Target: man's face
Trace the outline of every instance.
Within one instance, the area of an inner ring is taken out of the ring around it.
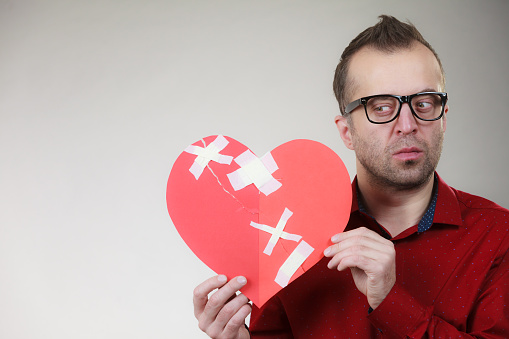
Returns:
[[[336,121],[345,145],[355,151],[357,159],[357,169],[359,180],[366,180],[371,184],[398,189],[411,189],[421,186],[431,178],[440,158],[446,123],[446,116],[437,121],[422,121],[413,116],[408,104],[403,104],[398,118],[390,123],[378,125],[370,123],[367,119],[362,104],[347,117],[338,117]],[[380,94],[408,95],[426,91],[442,91],[440,69],[437,61],[432,52],[421,44],[415,43],[412,48],[399,50],[393,53],[380,52],[370,48],[363,48],[353,56],[349,65],[348,78],[352,88],[351,101],[366,96]],[[446,105],[445,112],[449,109]]]

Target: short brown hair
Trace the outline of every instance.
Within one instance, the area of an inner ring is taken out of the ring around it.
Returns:
[[[380,51],[391,53],[399,49],[410,48],[416,41],[422,44],[432,52],[436,58],[440,67],[442,79],[442,84],[445,85],[445,80],[444,71],[440,60],[437,54],[431,46],[423,37],[414,25],[409,22],[405,24],[392,16],[384,15],[379,16],[380,21],[375,25],[366,29],[350,42],[341,55],[340,61],[336,68],[333,84],[333,89],[342,115],[344,115],[349,93],[347,89],[350,84],[347,83],[348,69],[349,63],[353,55],[362,48],[368,46]]]

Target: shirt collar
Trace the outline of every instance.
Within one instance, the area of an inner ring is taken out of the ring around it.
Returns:
[[[435,171],[435,181],[433,191],[433,198],[426,212],[418,224],[418,232],[421,233],[428,230],[434,224],[446,224],[460,226],[462,225],[462,220],[460,207],[454,189],[447,185],[439,175]],[[352,183],[352,203],[351,214],[357,211],[369,215],[365,209],[360,198],[358,190],[357,177],[355,177]]]
[[[433,223],[446,224],[450,225],[463,226],[463,219],[461,213],[461,209],[458,200],[456,191],[451,187],[445,183],[441,177],[436,173],[435,174],[438,180],[438,196],[436,206],[435,215],[434,213]]]

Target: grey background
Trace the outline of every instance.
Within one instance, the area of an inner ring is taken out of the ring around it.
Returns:
[[[384,13],[411,20],[440,54],[446,71],[450,104],[444,152],[439,168],[440,175],[453,187],[483,196],[509,208],[507,169],[509,68],[509,1],[192,1],[0,1],[0,338],[202,338],[192,313],[192,288],[213,273],[191,253],[177,234],[166,211],[165,196],[166,181],[173,162],[186,146],[207,135],[222,134],[236,138],[260,155],[282,143],[297,138],[313,139],[328,145],[343,158],[352,176],[355,172],[354,154],[343,147],[332,118],[338,113],[331,88],[333,72],[342,50],[361,30],[376,23],[378,15]]]

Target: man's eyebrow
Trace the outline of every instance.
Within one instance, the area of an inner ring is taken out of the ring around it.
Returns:
[[[438,90],[434,88],[425,88],[425,89],[420,91],[419,93],[424,92],[438,92]]]

